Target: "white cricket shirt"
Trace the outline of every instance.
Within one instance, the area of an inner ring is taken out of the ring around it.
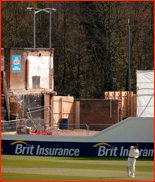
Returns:
[[[133,157],[138,158],[139,156],[139,150],[138,149],[134,149],[134,146],[131,146],[129,153],[129,157]]]

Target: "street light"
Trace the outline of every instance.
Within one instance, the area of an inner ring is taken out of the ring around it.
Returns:
[[[33,11],[33,28],[34,26],[33,32],[33,36],[34,38],[33,43],[33,47],[36,48],[36,38],[35,31],[36,33],[35,26],[35,15],[40,12],[43,11],[47,13],[49,13],[49,47],[51,50],[51,19],[52,11],[55,12],[56,12],[56,9],[52,8],[48,8],[42,9],[31,7],[27,7],[26,10],[29,11]]]

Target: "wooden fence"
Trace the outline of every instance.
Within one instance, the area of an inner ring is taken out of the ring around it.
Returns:
[[[60,122],[61,118],[68,118],[68,123],[75,123],[74,120],[75,120],[74,117],[75,119],[74,112],[74,97],[60,96],[53,96],[51,100],[52,110],[54,118],[54,120],[53,120],[52,116],[51,119],[51,123],[54,123],[54,121],[58,124]],[[72,126],[68,126],[71,128],[75,127],[73,124]]]
[[[120,99],[121,101],[121,106],[123,118],[132,117],[136,117],[137,115],[137,96],[135,93],[134,95],[132,91],[130,95],[129,92],[130,91],[113,91],[111,92],[105,92],[105,99]]]
[[[115,101],[109,102],[109,101],[97,99],[79,99],[74,100],[74,97],[60,96],[53,96],[49,94],[45,94],[44,102],[44,106],[46,107],[51,105],[52,107],[51,106],[52,115],[50,111],[50,110],[45,109],[44,114],[44,118],[46,125],[47,126],[57,128],[62,118],[68,118],[68,122],[69,124],[68,128],[71,129],[81,129],[86,128],[85,124],[95,124],[93,123],[100,124],[113,124],[118,122],[122,116],[120,112],[120,104],[119,107],[120,101]],[[116,92],[114,97],[112,93],[108,92],[106,94],[107,99],[111,98],[120,99],[119,94],[117,93]],[[124,108],[126,107],[125,100],[122,99],[122,107]],[[127,117],[125,111],[123,117]],[[126,98],[122,92],[120,93]],[[116,107],[115,103],[119,102],[118,103]],[[114,118],[112,115],[115,114]],[[113,113],[113,109],[114,111],[116,113]],[[113,108],[112,104],[114,104]],[[119,119],[117,118],[120,117]],[[92,126],[91,129],[93,128]]]

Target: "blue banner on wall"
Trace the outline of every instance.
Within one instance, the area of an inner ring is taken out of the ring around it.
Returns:
[[[13,73],[17,73],[21,72],[21,55],[12,55],[12,71]]]
[[[18,141],[2,140],[2,144],[1,152],[3,149],[3,154],[27,155],[33,155],[54,156],[85,156],[112,157],[128,157],[129,151],[131,146],[133,146],[137,143],[100,143],[102,142],[98,143],[87,142],[89,143],[83,142],[62,142],[32,141]],[[154,157],[154,143],[139,143],[139,147],[140,157]]]

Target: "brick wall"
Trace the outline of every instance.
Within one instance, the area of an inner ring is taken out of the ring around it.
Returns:
[[[18,103],[17,97],[16,96],[12,94],[11,96],[10,94],[10,120],[12,120],[16,119],[16,115],[18,118],[24,118],[24,115],[23,102]],[[20,97],[20,101],[22,101],[23,100],[23,96],[18,96]]]
[[[120,121],[121,119],[121,101],[119,100],[112,100],[111,102],[112,107],[111,118],[110,117],[110,100],[106,100],[90,99],[76,99],[76,101],[80,101],[80,124],[87,124],[90,125],[90,129],[91,130],[101,130],[106,128],[109,126],[99,125],[91,125],[90,124],[114,124]]]
[[[8,87],[8,89],[25,89],[25,74],[26,76],[25,70],[26,72],[25,65],[25,57],[23,53],[24,53],[24,49],[11,49],[7,48],[9,49],[4,49],[5,57],[5,65],[6,79]],[[21,55],[21,72],[19,73],[13,73],[12,70],[12,55]]]
[[[25,50],[21,49],[17,50],[15,49],[11,49],[10,54],[10,89],[25,89],[25,71],[26,71],[25,67],[25,63],[26,61],[23,54],[24,53],[23,51]],[[13,73],[12,70],[12,55],[21,55],[21,72],[19,73]]]
[[[50,89],[54,92],[54,62],[53,64],[54,49],[48,50],[43,50],[35,49],[37,50],[29,49],[31,50],[21,48],[15,49],[17,48],[7,48],[9,49],[4,49],[5,61],[5,65],[6,79],[9,91],[10,90],[19,90],[32,89],[32,76],[40,76],[40,87],[43,89]],[[13,73],[12,70],[12,56],[15,55],[21,55],[21,72],[19,73]]]

